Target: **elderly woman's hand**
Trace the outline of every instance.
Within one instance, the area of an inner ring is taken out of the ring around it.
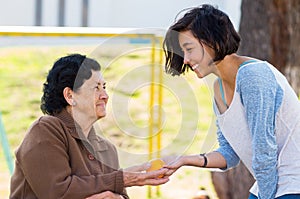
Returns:
[[[124,197],[118,194],[116,194],[110,191],[106,191],[101,193],[100,193],[92,195],[92,196],[85,198],[88,199],[124,199]]]
[[[141,165],[141,167],[134,168],[137,169],[137,170],[133,171],[132,166],[131,169],[125,169],[123,173],[124,186],[127,187],[135,186],[154,185],[160,185],[165,183],[169,181],[169,180],[168,176],[165,176],[166,172],[168,172],[168,169],[164,168],[158,170],[147,172],[135,172],[140,169],[142,169],[142,171],[146,170],[141,168],[143,168]]]

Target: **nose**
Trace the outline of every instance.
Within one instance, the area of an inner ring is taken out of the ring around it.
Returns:
[[[106,91],[107,90],[102,89],[104,90],[100,93],[99,98],[106,101],[108,100],[109,96]]]
[[[185,54],[184,55],[184,64],[189,64],[190,61],[188,56]]]

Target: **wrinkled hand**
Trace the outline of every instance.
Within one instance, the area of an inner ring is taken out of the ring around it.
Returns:
[[[166,176],[170,176],[182,166],[184,165],[184,156],[172,155],[170,156],[168,156],[161,158],[166,164],[165,166],[164,164],[164,168],[167,168],[168,170],[165,174]]]
[[[85,198],[88,199],[124,199],[124,197],[118,194],[116,194],[110,191],[106,191],[101,193],[100,193],[92,195],[92,196]]]
[[[167,168],[163,168],[159,170],[147,172],[132,172],[132,166],[131,169],[126,169],[123,171],[123,175],[124,185],[126,187],[137,186],[152,185],[154,186],[163,184],[169,181],[169,179],[167,175],[165,175],[168,170]],[[159,176],[165,176],[160,178]],[[140,169],[143,167],[139,167]],[[144,171],[145,169],[141,170]]]

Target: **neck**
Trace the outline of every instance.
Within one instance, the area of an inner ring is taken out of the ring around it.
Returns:
[[[93,121],[89,119],[86,114],[81,113],[80,111],[76,111],[76,108],[69,107],[67,110],[72,116],[73,118],[80,127],[85,137],[87,138],[90,131],[93,125],[93,122],[90,121]]]
[[[217,64],[217,68],[219,73],[219,76],[227,86],[228,87],[232,89],[236,88],[235,87],[236,76],[240,65],[241,64],[245,61],[249,59],[249,58],[237,55],[236,53],[229,55],[225,56],[225,57],[222,61]]]

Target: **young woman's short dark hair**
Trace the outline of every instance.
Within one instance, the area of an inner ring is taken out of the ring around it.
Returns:
[[[199,7],[193,8],[189,11],[181,18],[172,25],[167,32],[164,42],[164,50],[166,57],[166,63],[165,68],[167,73],[174,75],[179,75],[183,73],[187,70],[188,66],[182,62],[184,61],[183,53],[180,48],[178,40],[178,34],[183,31],[187,31],[190,30],[197,39],[202,43],[208,46],[214,50],[215,54],[214,61],[218,61],[222,60],[225,56],[236,52],[238,49],[240,41],[240,37],[234,28],[234,27],[228,16],[223,12],[210,5],[205,4]]]
[[[92,75],[92,71],[100,71],[100,66],[98,62],[83,55],[77,54],[73,54],[61,58],[56,61],[51,69],[48,74],[46,81],[43,85],[43,95],[41,99],[41,109],[43,113],[51,115],[61,112],[68,104],[63,95],[64,88],[69,87],[75,92],[81,87],[85,80],[89,79]]]

